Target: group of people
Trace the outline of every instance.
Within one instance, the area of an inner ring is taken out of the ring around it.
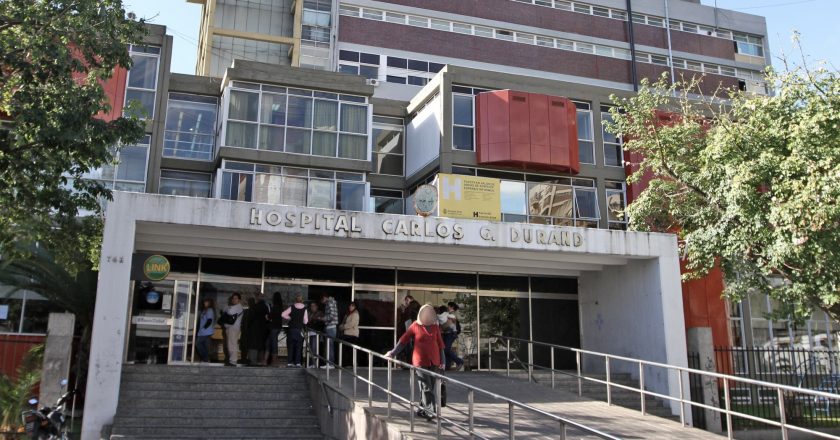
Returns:
[[[430,305],[436,314],[436,319],[441,331],[442,339],[444,346],[444,355],[442,359],[445,370],[455,369],[459,370],[463,368],[464,362],[452,348],[462,329],[457,314],[459,307],[454,301],[447,304],[435,308]],[[402,326],[398,328],[398,339],[404,334],[418,318],[421,306],[411,295],[406,295],[400,308],[400,314]],[[409,340],[400,359],[411,364],[414,344]]]
[[[312,346],[316,345],[316,331],[327,333],[328,339],[324,343],[328,369],[335,360],[333,339],[341,332],[342,339],[354,344],[358,342],[359,332],[359,318],[355,302],[351,302],[341,324],[339,324],[337,303],[332,296],[323,294],[319,302],[312,302],[307,308],[301,295],[295,296],[293,304],[283,309],[281,292],[275,292],[271,304],[266,301],[262,293],[248,299],[248,309],[243,308],[241,293],[233,293],[228,300],[228,304],[217,317],[214,301],[210,298],[204,298],[198,320],[196,351],[201,362],[210,362],[211,340],[217,324],[222,327],[224,334],[225,366],[235,366],[239,361],[239,352],[246,354],[245,364],[253,366],[271,365],[278,361],[278,341],[285,324],[287,333],[288,367],[301,367],[304,338],[308,335]]]

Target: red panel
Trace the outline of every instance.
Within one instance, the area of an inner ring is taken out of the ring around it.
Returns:
[[[477,163],[525,169],[560,171],[578,173],[579,167],[576,121],[576,113],[573,103],[565,98],[506,90],[481,93],[476,97],[476,147]]]
[[[45,336],[7,334],[5,335],[0,335],[0,373],[13,377],[16,376],[18,368],[30,349],[36,345],[41,344],[45,342]]]

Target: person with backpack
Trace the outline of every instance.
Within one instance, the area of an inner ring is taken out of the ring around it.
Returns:
[[[266,343],[266,365],[271,365],[279,360],[277,358],[278,348],[278,340],[283,327],[283,322],[282,313],[283,311],[282,296],[281,292],[277,291],[273,293],[272,304],[269,313],[270,328],[268,337]]]
[[[301,367],[301,363],[304,333],[304,326],[308,324],[308,314],[301,294],[296,295],[294,304],[286,309],[281,315],[283,319],[288,320],[287,344],[288,354],[287,367]]]
[[[239,351],[239,339],[243,314],[244,310],[240,303],[241,301],[241,294],[234,292],[229,299],[229,304],[220,317],[219,322],[224,326],[225,334],[225,343],[228,353],[228,357],[225,366],[237,366]]]
[[[206,363],[210,362],[209,356],[211,345],[211,338],[215,331],[216,317],[215,304],[212,298],[204,298],[202,302],[202,309],[199,316],[199,328],[196,334],[196,351],[201,362]]]
[[[389,358],[397,357],[413,340],[414,348],[412,356],[412,366],[417,367],[416,376],[420,392],[419,408],[417,415],[431,421],[437,414],[435,388],[435,378],[429,374],[424,374],[424,371],[444,371],[444,345],[436,311],[432,305],[426,304],[419,309],[417,318],[400,338],[396,346],[384,355]]]

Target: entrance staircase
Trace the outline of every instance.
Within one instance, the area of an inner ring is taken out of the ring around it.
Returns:
[[[125,365],[122,374],[119,401],[110,436],[111,440],[161,439],[324,439],[311,400],[305,372],[300,369],[264,367],[260,368],[207,366]]]

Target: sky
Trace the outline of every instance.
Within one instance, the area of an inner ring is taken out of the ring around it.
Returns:
[[[767,21],[771,52],[774,65],[779,66],[778,56],[783,52],[798,59],[800,54],[793,46],[791,37],[795,29],[799,31],[803,48],[810,61],[825,60],[840,70],[840,33],[837,28],[837,20],[840,15],[840,0],[700,0],[704,5],[716,5],[724,9],[765,16]],[[168,34],[173,36],[174,44],[171,71],[189,74],[194,73],[197,49],[201,9],[201,5],[189,3],[185,0],[125,0],[125,9],[136,13],[138,17],[145,18],[152,23],[166,25]]]

